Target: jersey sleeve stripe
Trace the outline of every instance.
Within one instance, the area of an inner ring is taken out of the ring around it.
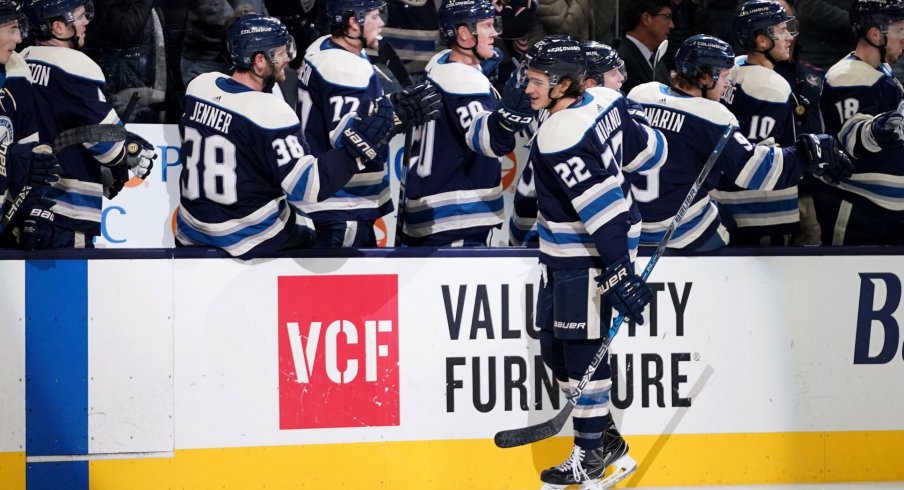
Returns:
[[[320,182],[316,160],[311,155],[305,155],[297,161],[292,170],[286,175],[281,184],[282,188],[288,195],[290,202],[304,201],[315,202],[319,194]]]
[[[761,145],[754,148],[753,154],[737,177],[735,183],[740,186],[747,189],[762,190],[770,190],[774,188],[782,172],[783,166],[783,152],[779,151],[775,151],[774,147]]]
[[[644,150],[639,153],[631,162],[623,166],[623,171],[628,172],[639,172],[648,171],[660,167],[665,163],[668,153],[668,149],[662,133],[655,129],[645,126],[640,126],[647,134],[647,139]]]

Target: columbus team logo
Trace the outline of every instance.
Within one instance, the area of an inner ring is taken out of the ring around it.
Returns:
[[[398,279],[396,275],[349,275],[345,276],[287,276],[278,278],[278,329],[280,429],[399,426]]]

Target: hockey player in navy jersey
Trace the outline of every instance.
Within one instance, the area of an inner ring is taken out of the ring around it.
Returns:
[[[315,157],[319,157],[339,144],[332,136],[345,116],[356,111],[365,101],[383,97],[383,89],[377,71],[364,52],[364,48],[377,49],[384,20],[385,4],[384,0],[330,0],[327,4],[331,33],[318,39],[308,48],[299,74],[299,92],[297,112],[306,138]],[[377,246],[373,226],[375,221],[393,210],[390,192],[387,153],[385,148],[332,197],[321,202],[312,202],[300,205],[317,226],[317,245],[324,247],[358,247]],[[395,131],[399,132],[438,116],[439,97],[434,88],[427,84],[419,84],[389,96],[397,115]]]
[[[665,142],[658,133],[643,125],[632,124],[627,101],[620,92],[604,88],[582,89],[586,60],[579,43],[567,37],[548,37],[536,44],[525,58],[527,92],[534,110],[548,110],[550,114],[540,126],[529,156],[535,173],[540,241],[541,282],[537,303],[537,325],[540,331],[541,355],[567,395],[573,390],[606,338],[613,307],[636,323],[643,323],[642,313],[653,293],[635,272],[629,256],[630,199],[622,189],[622,168],[645,167],[666,157]],[[545,489],[594,484],[607,488],[637,469],[624,440],[610,423],[609,393],[611,386],[611,369],[606,358],[591,378],[573,412],[574,446],[570,456],[561,464],[541,472]],[[605,468],[614,464],[615,472],[604,478]]]
[[[524,246],[537,247],[540,239],[536,228],[537,207],[535,190],[533,182],[533,170],[529,162],[525,166],[519,179],[513,201],[513,214],[509,221],[509,243],[513,246]],[[609,46],[595,41],[583,41],[581,44],[587,64],[586,74],[583,82],[585,88],[604,87],[619,91],[627,77],[623,62],[616,51]],[[636,254],[640,230],[639,210],[638,210],[636,230],[632,230],[632,261]],[[641,107],[639,111],[632,109],[632,114],[641,116],[641,120],[645,120]]]
[[[501,181],[501,165],[498,159],[515,149],[515,133],[529,126],[533,118],[529,99],[513,76],[502,93],[501,101],[497,102],[490,81],[480,69],[480,62],[494,56],[493,43],[499,32],[495,10],[490,0],[445,0],[438,11],[441,39],[450,49],[438,53],[427,66],[428,80],[438,88],[443,97],[443,108],[440,118],[424,125],[417,163],[407,170],[401,243],[408,246],[487,246],[491,230],[502,225],[504,214]]]
[[[797,33],[797,20],[789,16],[782,5],[771,0],[751,0],[742,5],[733,22],[733,30],[737,40],[747,51],[747,56],[738,56],[729,76],[730,85],[721,100],[738,120],[739,130],[753,145],[769,140],[780,146],[791,146],[796,142],[794,112],[797,102],[787,81],[775,71],[776,62],[789,60],[793,40]],[[710,194],[721,204],[723,210],[732,216],[735,226],[731,236],[732,245],[748,246],[765,245],[784,245],[786,237],[797,231],[800,219],[797,184],[777,191],[748,190],[738,187],[728,178],[724,178]]]
[[[854,160],[855,172],[850,180],[840,183],[818,183],[814,192],[814,201],[823,244],[842,245],[904,245],[904,194],[901,189],[904,178],[904,136],[902,132],[902,86],[892,75],[890,66],[900,58],[904,44],[904,0],[855,0],[850,7],[850,20],[859,39],[854,52],[839,61],[827,72],[821,100],[822,113],[827,132],[837,136]]]
[[[93,16],[93,7],[90,0],[33,0],[25,7],[31,31],[39,45],[27,48],[22,53],[31,70],[38,109],[42,116],[42,136],[52,141],[61,131],[88,125],[122,123],[110,103],[105,100],[102,90],[105,80],[101,67],[79,50],[85,43],[86,29]],[[59,157],[63,172],[45,195],[55,203],[47,209],[39,203],[29,212],[30,220],[23,228],[22,243],[26,249],[51,248],[92,248],[94,237],[100,234],[102,197],[113,198],[131,177],[143,179],[150,173],[156,154],[153,146],[138,135],[130,134],[125,141],[89,143],[60,150]]]
[[[6,227],[11,230],[23,222],[17,212],[27,200],[32,203],[45,191],[44,184],[58,179],[55,175],[60,170],[54,157],[47,146],[34,151],[39,139],[38,115],[35,105],[30,73],[24,59],[14,50],[27,32],[27,22],[18,0],[0,0],[0,234]],[[15,236],[11,232],[2,239],[2,246],[18,247]]]
[[[331,197],[385,147],[393,127],[393,107],[385,98],[365,102],[343,118],[341,134],[335,135],[343,144],[316,157],[311,154],[294,111],[275,95],[262,91],[285,77],[284,69],[295,55],[295,45],[285,26],[275,19],[256,14],[247,14],[238,18],[227,32],[228,49],[236,69],[231,77],[217,73],[208,73],[198,77],[189,84],[186,95],[186,111],[180,123],[184,165],[180,177],[181,205],[177,219],[176,241],[180,245],[204,245],[222,248],[232,256],[247,259],[278,250],[308,246],[314,242],[314,225],[299,207]]]
[[[728,74],[735,61],[733,50],[722,40],[706,35],[697,35],[687,39],[677,51],[675,60],[678,74],[671,88],[654,81],[635,87],[627,97],[643,105],[650,124],[661,131],[668,141],[669,158],[666,164],[652,172],[637,174],[644,179],[635,181],[632,193],[639,204],[643,220],[641,243],[656,244],[663,236],[708,157],[728,125],[737,126],[737,120],[719,100],[728,87]],[[705,251],[719,248],[729,243],[729,230],[720,217],[719,206],[707,195],[723,175],[740,188],[758,190],[782,189],[798,184],[805,169],[836,182],[850,176],[851,163],[836,145],[834,138],[824,135],[802,135],[793,146],[754,145],[736,130],[704,184],[704,192],[699,192],[669,244],[670,248]]]

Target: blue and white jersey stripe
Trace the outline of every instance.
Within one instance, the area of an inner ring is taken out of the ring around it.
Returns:
[[[269,202],[247,216],[218,223],[206,223],[192,216],[184,207],[180,208],[177,218],[177,227],[176,238],[185,245],[198,245],[213,246],[223,249],[233,256],[241,256],[267,241],[272,239],[285,229],[288,223],[292,210],[287,204],[285,198]]]
[[[386,206],[391,205],[391,198],[388,169],[385,167],[377,172],[363,172],[355,174],[343,188],[336,192],[333,196],[320,202],[306,201],[295,201],[293,196],[293,203],[316,221],[316,213],[337,212],[359,216],[368,216],[374,220],[386,213]]]
[[[62,178],[56,182],[52,183],[46,194],[46,198],[56,201],[52,209],[55,214],[79,221],[95,223],[99,226],[101,221],[101,210],[103,194],[103,188],[102,184],[67,178]]]
[[[668,248],[680,249],[699,244],[707,239],[708,230],[715,229],[722,237],[725,244],[729,241],[727,231],[719,221],[719,212],[717,206],[708,199],[701,199],[689,207],[682,222],[676,230],[669,241]],[[639,241],[646,244],[658,244],[673,221],[673,217],[660,221],[643,221],[642,230]],[[719,227],[713,228],[713,223],[718,223]]]
[[[734,220],[739,227],[759,227],[798,223],[800,216],[798,194],[798,187],[794,186],[789,188],[770,191],[746,190],[731,192],[725,192],[717,190],[710,191],[710,196],[731,213]]]
[[[414,237],[424,237],[435,234],[464,228],[493,227],[502,223],[504,216],[504,206],[500,185],[490,189],[463,190],[446,192],[407,201],[403,231],[406,235]]]

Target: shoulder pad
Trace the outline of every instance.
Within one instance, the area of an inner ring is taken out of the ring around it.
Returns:
[[[537,137],[537,147],[539,152],[545,154],[557,153],[573,147],[580,143],[588,132],[592,130],[602,114],[610,110],[622,96],[614,90],[603,88],[594,88],[587,90],[579,104],[560,111],[547,118],[540,127]]]
[[[630,99],[641,104],[646,108],[657,106],[679,111],[705,120],[717,125],[737,124],[736,118],[725,106],[718,102],[701,97],[692,97],[677,93],[659,82],[649,82],[635,87],[629,94]]]
[[[460,63],[448,61],[448,58],[440,58],[428,71],[428,78],[437,85],[439,89],[448,94],[463,95],[483,95],[491,93],[491,85],[488,79],[479,69]]]
[[[361,89],[368,88],[371,78],[375,76],[375,71],[374,67],[367,58],[355,55],[343,49],[331,48],[321,50],[312,44],[305,56],[305,62],[321,75],[326,82],[339,86]]]
[[[305,51],[304,55],[311,54],[319,52],[323,49],[325,42],[332,37],[328,34],[318,38],[311,43]]]
[[[192,80],[186,90],[186,96],[195,98],[205,103],[225,109],[248,120],[259,127],[272,130],[285,128],[300,124],[298,118],[294,111],[286,103],[270,93],[251,91],[235,93],[225,91],[217,85],[217,80],[230,77],[220,73],[205,73]]]
[[[35,61],[54,66],[73,76],[89,80],[101,84],[105,83],[105,77],[100,67],[89,57],[85,53],[73,49],[49,46],[33,46],[23,50],[22,54],[26,61]]]
[[[13,52],[9,60],[6,64],[7,77],[19,77],[26,78],[31,82],[31,73],[24,58],[19,53]]]
[[[841,60],[830,68],[826,75],[826,82],[835,87],[870,86],[874,85],[884,74],[863,61],[849,57]]]
[[[787,81],[775,71],[759,65],[745,65],[733,67],[730,79],[741,86],[745,92],[750,96],[763,101],[777,103],[786,103],[791,95],[791,88]]]

